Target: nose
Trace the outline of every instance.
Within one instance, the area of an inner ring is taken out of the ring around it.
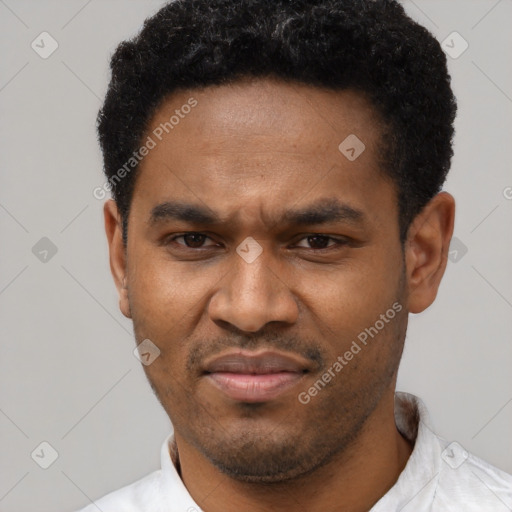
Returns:
[[[292,324],[297,321],[299,310],[295,299],[289,287],[271,266],[270,257],[265,256],[265,251],[256,260],[249,263],[236,254],[233,255],[234,262],[232,270],[225,275],[220,284],[218,289],[209,302],[209,314],[212,321],[219,322],[227,322],[240,330],[253,333],[259,331],[269,322],[280,322]]]

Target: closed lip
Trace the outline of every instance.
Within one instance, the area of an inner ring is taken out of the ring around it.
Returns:
[[[298,355],[275,351],[268,351],[254,352],[242,350],[238,350],[216,356],[204,363],[204,373],[229,373],[252,374],[256,375],[277,373],[284,372],[305,373],[311,369],[311,363]]]
[[[311,368],[309,362],[301,357],[292,354],[275,351],[268,351],[254,352],[239,350],[218,355],[205,363],[204,370],[204,376],[207,380],[211,384],[226,397],[237,402],[252,403],[268,402],[275,399],[297,385]]]

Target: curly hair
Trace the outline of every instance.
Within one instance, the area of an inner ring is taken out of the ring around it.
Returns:
[[[98,135],[104,159],[104,171],[123,220],[123,239],[126,244],[127,222],[137,171],[136,167],[126,178],[115,183],[111,179],[140,146],[148,124],[161,103],[174,91],[231,83],[246,77],[269,77],[337,91],[354,88],[369,98],[372,106],[383,121],[381,168],[396,184],[401,242],[405,240],[410,223],[434,195],[440,191],[450,167],[454,131],[453,124],[457,108],[450,84],[445,55],[439,43],[430,32],[407,16],[402,6],[395,0],[173,0],[145,21],[140,33],[133,39],[121,42],[111,58],[111,78],[104,103],[98,115]]]

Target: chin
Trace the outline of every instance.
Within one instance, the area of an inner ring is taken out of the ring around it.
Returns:
[[[246,483],[263,484],[276,484],[298,479],[307,475],[329,462],[337,452],[325,444],[307,440],[302,436],[287,435],[285,440],[269,439],[272,432],[263,435],[254,433],[251,435],[246,432],[238,438],[198,447],[204,456],[225,475],[235,480]]]

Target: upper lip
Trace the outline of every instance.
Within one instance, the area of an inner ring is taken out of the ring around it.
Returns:
[[[226,372],[230,373],[251,374],[268,374],[282,372],[290,372],[303,373],[309,370],[310,365],[307,360],[298,355],[273,351],[267,351],[255,352],[240,350],[236,350],[216,356],[206,361],[204,368],[206,373]]]

